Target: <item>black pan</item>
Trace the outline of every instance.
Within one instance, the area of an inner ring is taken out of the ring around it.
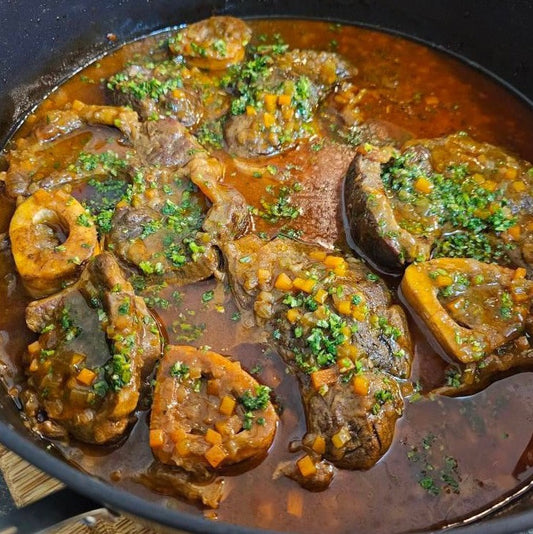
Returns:
[[[533,2],[524,0],[401,0],[228,0],[0,0],[0,147],[8,139],[14,128],[38,101],[66,77],[92,59],[124,42],[163,27],[186,23],[217,14],[230,14],[243,17],[288,16],[292,17],[328,19],[339,22],[356,23],[403,34],[448,51],[490,74],[531,105],[533,99],[532,52]],[[23,512],[0,521],[0,530],[10,522],[19,525],[19,532],[34,532],[66,517],[102,506],[134,515],[155,524],[196,532],[238,533],[250,530],[167,509],[82,473],[51,452],[44,441],[30,434],[23,424],[14,403],[2,389],[0,393],[0,442],[43,470],[66,483],[69,488]],[[459,528],[453,532],[486,534],[519,532],[533,528],[533,498],[529,492],[502,517]],[[109,33],[117,36],[116,43],[108,38]]]

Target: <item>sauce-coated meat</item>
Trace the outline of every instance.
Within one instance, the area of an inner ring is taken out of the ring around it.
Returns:
[[[483,261],[527,267],[531,270],[533,209],[531,164],[510,155],[502,149],[472,139],[463,132],[439,139],[413,140],[406,143],[400,153],[391,147],[381,148],[363,147],[348,171],[345,187],[346,210],[353,238],[372,260],[385,270],[395,270],[409,263],[435,257],[469,257]]]
[[[88,265],[77,284],[53,296],[33,302],[27,307],[26,320],[29,328],[40,335],[39,339],[30,345],[24,358],[29,387],[24,393],[25,411],[40,432],[47,436],[64,438],[68,434],[84,442],[101,444],[117,440],[124,434],[139,400],[141,380],[151,372],[161,351],[159,331],[143,300],[135,295],[131,286],[124,277],[115,259],[108,252],[96,256]]]
[[[214,352],[186,346],[169,346],[158,368],[150,425],[152,439],[151,443],[154,454],[161,462],[181,467],[192,472],[215,469],[265,455],[273,440],[276,429],[278,418],[269,398],[270,389],[261,385],[242,368],[240,364]]]
[[[453,258],[440,258],[410,266],[406,269],[401,285],[402,292],[406,300],[425,323],[435,338],[449,355],[467,367],[458,375],[449,391],[455,393],[482,387],[494,373],[505,371],[513,367],[531,365],[531,346],[525,330],[531,329],[531,305],[533,297],[533,282],[525,278],[526,272],[522,267],[515,270],[471,259]]]
[[[392,441],[395,422],[402,412],[403,403],[396,378],[409,377],[411,358],[411,341],[403,311],[391,302],[389,293],[384,284],[359,261],[329,254],[323,249],[281,238],[266,243],[252,235],[227,244],[223,249],[234,292],[242,307],[253,310],[257,323],[267,326],[272,341],[276,344],[285,360],[298,377],[307,419],[307,433],[303,440],[311,449],[317,439],[324,442],[321,455],[341,468],[358,469],[370,467],[385,453]]]
[[[531,386],[533,319],[530,308],[533,222],[531,179],[533,113],[501,86],[444,54],[394,35],[327,22],[295,20],[246,20],[217,16],[129,43],[96,60],[52,92],[19,128],[0,162],[0,350],[0,379],[23,412],[25,424],[88,474],[161,505],[206,517],[251,528],[300,532],[383,532],[437,530],[480,513],[521,490],[531,478]],[[360,255],[384,272],[406,272],[400,290],[395,276],[377,277]]]

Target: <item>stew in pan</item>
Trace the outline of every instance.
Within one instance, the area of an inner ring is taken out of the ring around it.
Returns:
[[[484,510],[531,480],[532,386],[533,213],[532,110],[492,81],[455,60],[413,42],[362,28],[319,22],[215,17],[128,44],[86,67],[49,95],[25,121],[5,150],[0,196],[0,351],[3,381],[29,428],[46,439],[80,469],[149,498],[220,520],[271,529],[305,531],[404,531],[448,524]]]

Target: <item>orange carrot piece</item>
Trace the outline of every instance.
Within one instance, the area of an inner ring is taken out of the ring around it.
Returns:
[[[313,387],[318,390],[323,386],[332,384],[336,382],[338,378],[339,374],[337,367],[331,367],[315,371],[311,375],[311,379]]]
[[[369,380],[365,377],[360,375],[356,375],[353,379],[352,383],[353,385],[353,390],[356,395],[364,396],[368,395],[369,389]]]
[[[149,443],[151,448],[160,448],[163,446],[164,442],[164,435],[163,430],[159,429],[151,429],[149,435]]]
[[[94,381],[96,377],[96,376],[95,372],[87,368],[83,368],[78,374],[76,377],[77,381],[82,384],[86,386],[91,386]]]
[[[316,436],[313,442],[312,448],[315,453],[320,454],[324,454],[326,450],[326,441],[324,437],[322,436]]]
[[[305,456],[301,458],[297,461],[297,465],[300,472],[303,477],[308,477],[316,474],[317,470],[315,464],[312,459],[309,455],[305,455]]]
[[[222,435],[218,432],[210,428],[208,428],[205,435],[205,440],[209,443],[213,445],[220,444],[222,441]]]
[[[293,287],[293,283],[289,276],[288,275],[284,273],[280,273],[277,278],[274,285],[276,289],[278,289],[282,291],[290,291]]]
[[[220,405],[219,410],[223,415],[231,416],[233,413],[236,403],[235,399],[227,395],[223,397],[223,398]]]
[[[215,444],[205,453],[205,457],[211,466],[214,468],[218,467],[222,462],[228,455],[224,449],[219,444]]]

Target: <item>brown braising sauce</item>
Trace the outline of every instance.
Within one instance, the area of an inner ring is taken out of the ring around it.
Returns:
[[[403,532],[451,523],[484,510],[527,482],[533,474],[533,467],[519,461],[529,446],[533,427],[533,392],[528,371],[498,381],[479,393],[462,399],[423,395],[441,381],[445,363],[427,342],[424,333],[414,322],[410,325],[415,341],[414,367],[410,381],[423,391],[407,397],[405,412],[396,429],[393,445],[385,456],[369,471],[337,471],[331,487],[322,493],[308,492],[286,477],[272,478],[279,462],[297,459],[289,450],[290,442],[301,438],[305,430],[305,418],[295,379],[275,351],[259,342],[261,334],[246,314],[240,315],[228,287],[212,279],[189,286],[163,289],[148,303],[161,323],[168,343],[204,345],[240,360],[243,367],[272,388],[281,411],[279,429],[268,456],[252,470],[226,477],[225,499],[210,517],[243,525],[302,532]],[[358,68],[358,81],[375,97],[363,99],[362,114],[395,124],[419,138],[442,136],[462,129],[478,140],[496,144],[532,162],[533,111],[502,87],[458,61],[414,42],[361,28],[318,22],[286,20],[250,21],[254,36],[278,34],[290,47],[336,51]],[[138,482],[138,477],[154,460],[148,444],[147,410],[142,411],[127,438],[115,446],[57,445],[71,462],[81,469],[150,500],[193,513],[203,513],[196,507],[181,500],[154,493]],[[24,380],[19,361],[27,344],[36,338],[24,325],[24,310],[30,298],[21,287],[8,249],[0,252],[0,358],[6,387],[15,395]],[[26,121],[15,136],[24,136],[49,109],[60,109],[74,99],[93,105],[106,103],[103,80],[121,70],[128,61],[143,54],[163,38],[164,34],[131,43],[91,64],[52,93]],[[291,152],[250,163],[247,167],[221,151],[214,151],[226,166],[225,181],[240,191],[251,206],[261,210],[261,199],[268,199],[268,187],[280,188],[286,170],[305,188],[305,178],[312,161]],[[317,233],[324,232],[340,248],[348,251],[339,207],[331,219],[316,225]],[[0,194],[0,233],[6,231],[15,206]],[[256,231],[274,234],[280,228],[256,216]],[[51,158],[67,157],[71,147],[65,146]],[[340,191],[332,201],[332,206],[341,206]],[[398,281],[390,278],[390,286],[394,291]]]

